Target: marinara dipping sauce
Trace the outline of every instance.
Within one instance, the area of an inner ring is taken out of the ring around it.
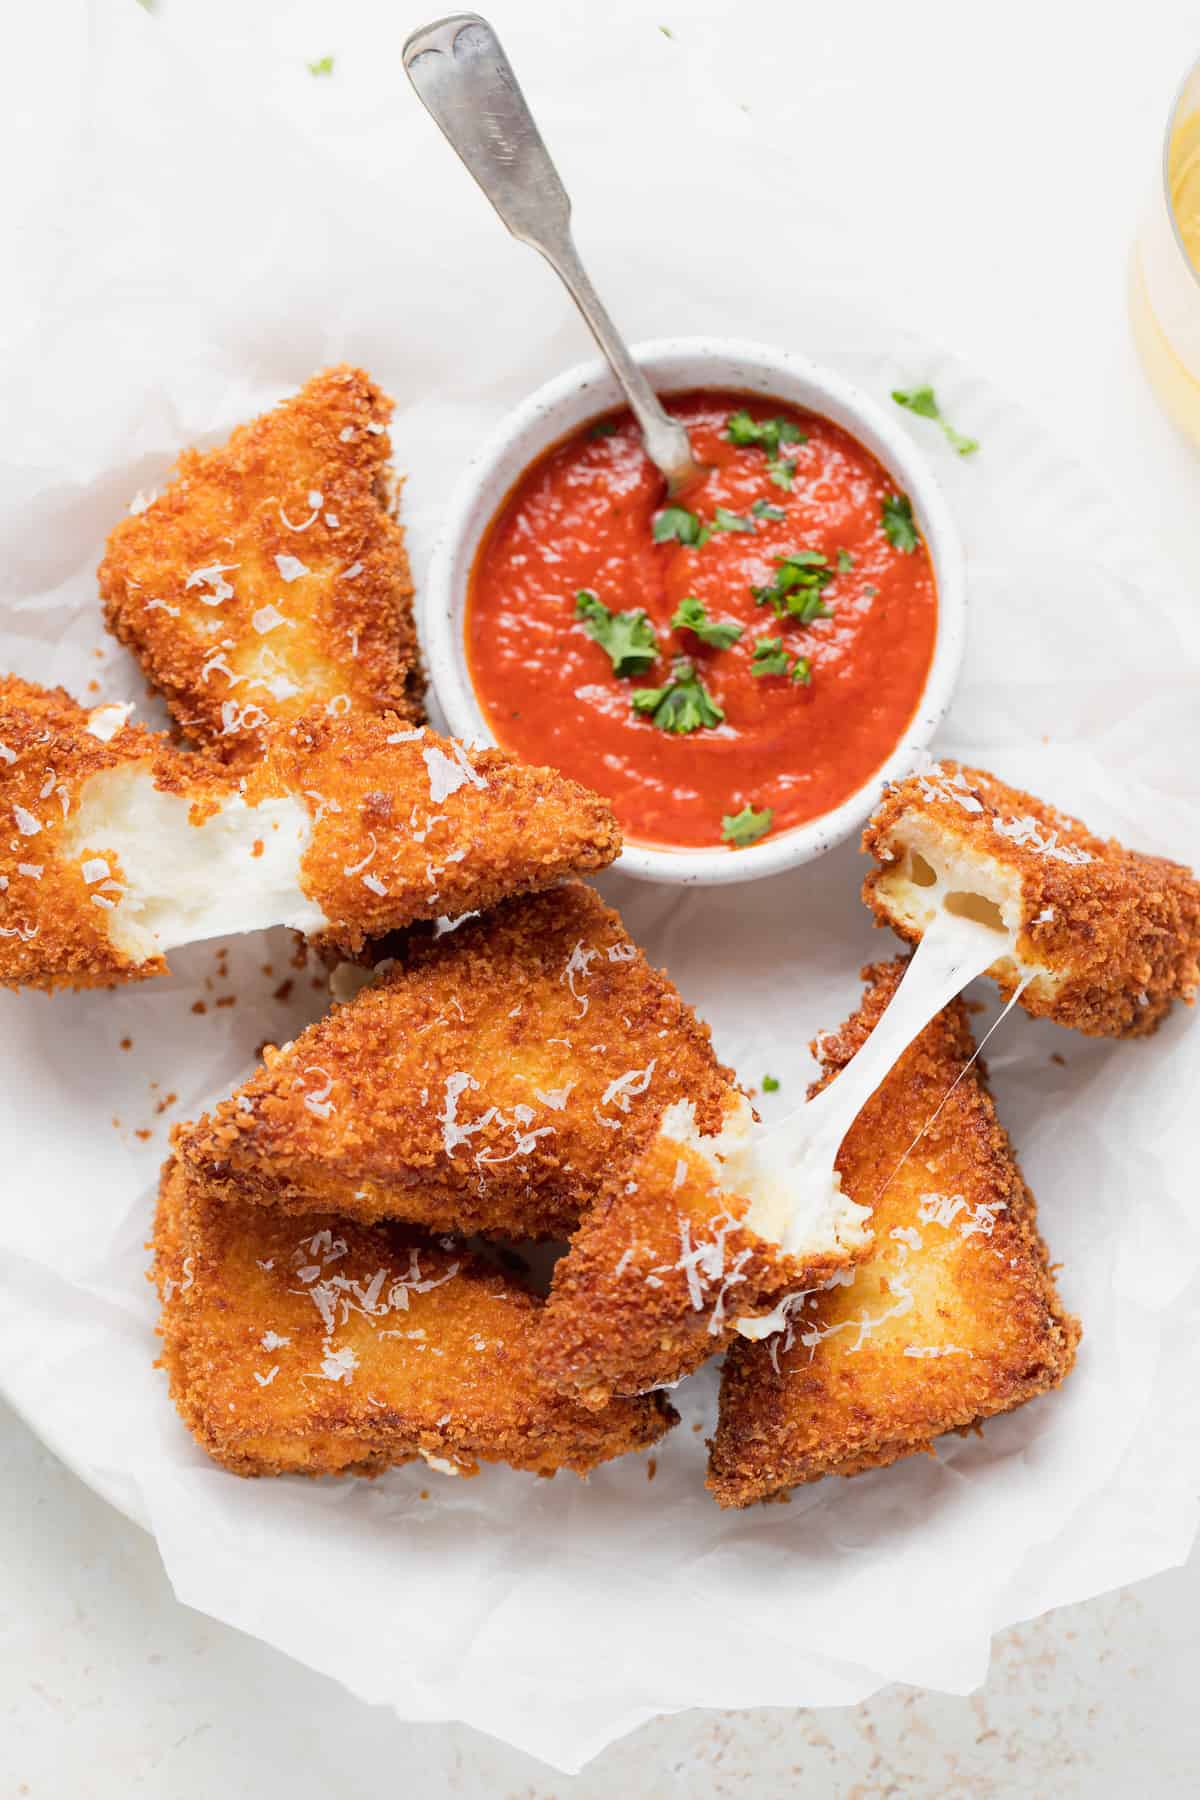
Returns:
[[[671,504],[662,477],[646,456],[632,416],[623,411],[592,422],[548,450],[520,477],[481,540],[471,576],[466,617],[467,660],[477,697],[497,743],[530,762],[551,765],[609,798],[627,837],[655,847],[742,845],[823,815],[860,787],[896,746],[917,707],[934,651],[937,602],[932,566],[908,504],[877,460],[848,433],[821,416],[737,392],[699,391],[673,396],[668,407],[686,425],[698,460],[712,468],[701,486]]]

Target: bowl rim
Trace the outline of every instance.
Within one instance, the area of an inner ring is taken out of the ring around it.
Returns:
[[[707,387],[754,392],[744,374],[764,377],[764,395],[772,377],[812,390],[813,399],[794,400],[779,392],[780,401],[826,415],[857,438],[883,465],[910,500],[932,560],[937,590],[938,616],[933,655],[914,713],[892,752],[860,787],[828,812],[743,849],[672,847],[626,842],[614,866],[633,878],[683,885],[724,885],[769,877],[816,859],[850,836],[872,813],[886,785],[908,774],[947,714],[962,662],[966,631],[965,555],[954,517],[931,465],[902,424],[851,380],[800,353],[748,339],[689,335],[634,343],[632,353],[662,394]],[[496,745],[470,680],[462,624],[469,570],[483,534],[522,472],[544,451],[591,418],[625,403],[605,360],[595,357],[556,374],[505,413],[469,460],[452,493],[418,602],[418,628],[434,694],[453,735]]]

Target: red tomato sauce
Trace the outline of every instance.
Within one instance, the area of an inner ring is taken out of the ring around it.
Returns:
[[[466,617],[467,660],[478,700],[498,743],[529,762],[551,765],[610,799],[626,836],[649,846],[712,846],[722,842],[722,820],[747,806],[772,812],[771,833],[814,819],[852,794],[886,760],[914,714],[933,654],[937,614],[934,575],[923,540],[906,553],[883,530],[883,502],[898,490],[879,462],[849,434],[822,417],[743,393],[701,391],[671,397],[668,409],[687,425],[696,456],[712,470],[680,503],[711,528],[718,506],[753,522],[753,531],[717,530],[700,546],[654,541],[654,519],[668,505],[663,478],[647,458],[629,412],[615,413],[580,429],[544,453],[520,478],[484,534],[471,574]],[[647,672],[619,679],[608,654],[575,616],[578,591],[589,590],[612,612],[643,609],[656,633],[659,655]],[[666,685],[680,655],[690,658],[724,722],[678,735],[665,730],[631,704],[633,691]],[[798,550],[818,551],[833,574],[820,596],[831,615],[803,625],[756,601],[750,589],[772,586],[782,558]],[[730,442],[726,422],[741,410],[756,422],[789,419],[806,437],[773,450]],[[699,599],[711,620],[741,625],[743,635],[728,648],[712,648],[670,622],[684,597]],[[790,667],[807,657],[810,681],[752,673],[755,643],[779,637]],[[771,478],[770,464],[779,457],[795,464],[790,488]]]

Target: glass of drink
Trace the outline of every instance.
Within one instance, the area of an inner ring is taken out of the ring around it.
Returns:
[[[1195,443],[1200,444],[1200,61],[1185,78],[1168,117],[1160,169],[1153,196],[1137,240],[1132,261],[1130,304],[1134,335],[1146,372],[1162,404],[1175,422]]]

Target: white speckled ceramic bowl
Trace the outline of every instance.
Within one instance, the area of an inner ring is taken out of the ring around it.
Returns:
[[[900,742],[869,780],[835,809],[744,849],[664,847],[627,842],[618,866],[631,876],[670,883],[717,884],[761,878],[814,859],[856,831],[868,817],[885,782],[907,773],[947,710],[961,662],[965,635],[965,574],[962,548],[949,508],[930,469],[897,420],[843,378],[791,352],[738,339],[661,339],[635,347],[634,354],[661,395],[704,387],[763,395],[827,416],[855,436],[893,474],[898,490],[907,493],[932,560],[938,590],[938,620],[934,654],[918,706]],[[445,528],[434,552],[420,605],[421,634],[433,687],[454,734],[494,742],[470,680],[465,649],[465,604],[472,563],[484,532],[519,477],[538,455],[591,418],[622,404],[622,396],[606,364],[598,360],[574,367],[543,386],[508,416],[472,459],[451,501]]]

